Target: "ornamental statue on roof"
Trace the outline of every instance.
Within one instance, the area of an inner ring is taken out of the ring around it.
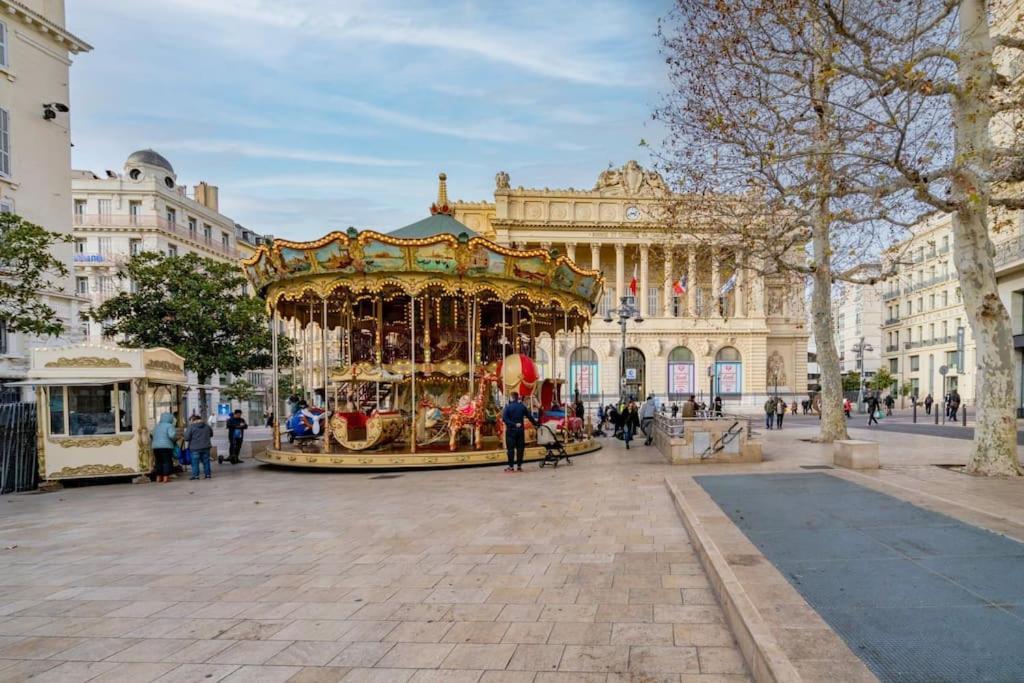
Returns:
[[[251,283],[266,300],[276,334],[284,324],[309,344],[298,344],[304,389],[291,403],[295,419],[274,427],[274,447],[261,459],[272,464],[309,467],[376,468],[485,464],[502,461],[500,407],[511,389],[525,391],[546,424],[578,452],[598,448],[560,394],[560,380],[535,381],[539,337],[585,333],[605,284],[600,272],[582,268],[563,255],[543,249],[517,249],[491,242],[454,218],[447,192],[447,177],[442,173],[429,217],[390,232],[349,228],[306,243],[277,239],[240,264]],[[273,391],[277,391],[280,369],[275,352]],[[544,450],[534,447],[533,458],[539,458]]]
[[[667,195],[669,190],[664,180],[658,172],[645,170],[636,160],[630,160],[620,168],[610,168],[604,171],[599,176],[593,191],[598,191],[609,196],[658,196]]]

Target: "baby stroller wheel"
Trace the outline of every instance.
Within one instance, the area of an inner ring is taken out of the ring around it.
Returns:
[[[217,459],[218,464],[223,464],[224,460],[223,456],[219,455],[218,454]]]

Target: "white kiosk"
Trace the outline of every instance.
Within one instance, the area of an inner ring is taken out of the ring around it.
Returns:
[[[35,386],[38,410],[37,448],[40,480],[49,481],[77,478],[146,475],[152,468],[150,432],[163,412],[177,413],[177,425],[181,427],[185,381],[184,358],[165,348],[138,349],[109,346],[82,345],[65,347],[32,349],[29,379],[18,384]]]

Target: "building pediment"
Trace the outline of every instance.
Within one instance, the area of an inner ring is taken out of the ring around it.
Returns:
[[[661,175],[655,171],[645,170],[636,160],[630,160],[620,168],[609,168],[600,174],[594,187],[594,192],[599,192],[602,196],[621,197],[654,197],[665,196],[669,194],[669,189]]]

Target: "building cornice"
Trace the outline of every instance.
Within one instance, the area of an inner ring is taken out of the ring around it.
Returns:
[[[51,35],[56,42],[66,45],[68,50],[75,54],[91,51],[93,47],[64,28],[56,24],[17,0],[0,0],[0,9],[6,10],[8,14],[18,16],[22,21],[31,26],[37,26],[42,33]]]

